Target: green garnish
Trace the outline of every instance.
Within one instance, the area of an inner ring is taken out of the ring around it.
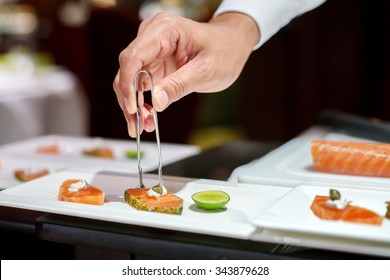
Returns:
[[[158,185],[154,186],[152,188],[153,191],[160,194],[161,196],[163,193],[163,187]]]
[[[338,200],[342,197],[341,196],[340,192],[334,189],[330,189],[330,198],[332,201],[337,200]]]
[[[125,151],[126,157],[133,159],[137,159],[138,158],[137,151],[138,150],[127,150]],[[144,155],[144,151],[140,151],[140,157],[141,159]]]

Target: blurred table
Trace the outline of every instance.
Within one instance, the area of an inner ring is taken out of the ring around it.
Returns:
[[[32,74],[20,73],[16,73],[0,66],[0,145],[7,143],[41,135],[52,134],[77,135],[85,135],[88,133],[89,111],[88,105],[85,94],[77,78],[74,74],[63,68],[57,67],[47,67],[37,70]]]

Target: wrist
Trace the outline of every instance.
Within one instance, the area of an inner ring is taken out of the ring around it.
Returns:
[[[261,33],[259,28],[256,22],[249,16],[243,13],[237,12],[226,12],[213,17],[209,22],[210,24],[215,25],[222,25],[227,28],[228,28],[231,38],[235,40],[239,39],[244,45],[244,47],[247,47],[252,51],[254,47],[260,40]]]

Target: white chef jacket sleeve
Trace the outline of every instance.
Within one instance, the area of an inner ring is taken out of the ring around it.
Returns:
[[[257,24],[261,32],[260,41],[255,45],[254,49],[258,48],[262,45],[283,27],[289,23],[294,18],[321,5],[326,0],[223,0],[222,2],[214,14],[214,16],[227,12],[238,12],[243,13],[253,18]]]

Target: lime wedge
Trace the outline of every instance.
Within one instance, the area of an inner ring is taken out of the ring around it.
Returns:
[[[137,154],[137,150],[126,150],[125,153],[126,153],[126,157],[133,159],[137,159],[138,155]],[[141,150],[140,153],[140,154],[141,159],[144,155],[144,151]]]
[[[209,190],[211,191],[206,191],[198,192],[192,195],[192,198],[197,205],[202,208],[211,210],[220,208],[224,206],[229,202],[230,198],[230,196],[226,193],[222,191],[218,190]]]

